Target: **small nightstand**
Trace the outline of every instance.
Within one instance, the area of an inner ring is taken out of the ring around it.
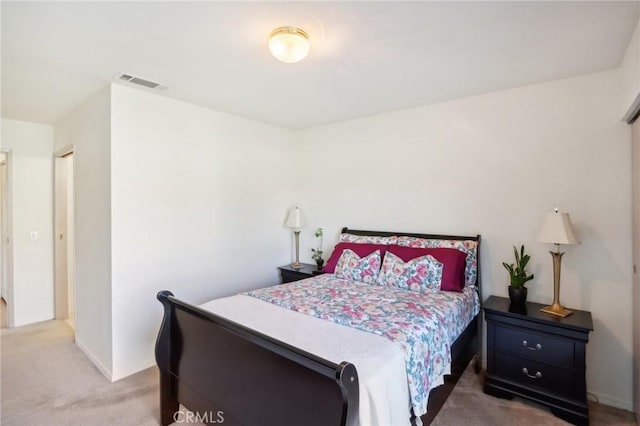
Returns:
[[[307,264],[303,264],[303,268],[294,268],[290,265],[282,266],[278,268],[280,270],[281,278],[281,283],[286,283],[296,281],[324,273],[316,269],[318,267],[315,265]]]
[[[515,396],[523,397],[548,406],[555,415],[573,424],[585,425],[589,423],[585,375],[585,351],[590,331],[594,329],[590,312],[575,310],[573,314],[564,318],[556,317],[540,312],[541,304],[527,302],[524,308],[516,309],[510,308],[510,299],[492,296],[483,303],[487,328],[487,366],[484,385],[484,392],[491,395],[509,399]]]

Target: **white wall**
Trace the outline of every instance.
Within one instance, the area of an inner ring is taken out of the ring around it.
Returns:
[[[45,125],[12,120],[2,119],[1,144],[2,150],[11,150],[9,176],[11,184],[13,231],[13,325],[18,326],[53,318],[53,200],[52,196],[53,178],[53,127]],[[32,231],[37,233],[37,239],[33,240],[31,236]]]
[[[500,262],[512,260],[512,245],[524,244],[532,257],[531,268],[537,278],[529,284],[529,300],[545,303],[552,302],[553,288],[551,246],[535,241],[542,216],[556,205],[570,213],[582,245],[564,247],[561,302],[570,307],[592,311],[595,329],[587,349],[588,389],[606,403],[631,409],[631,255],[630,150],[628,129],[620,120],[620,72],[611,71],[468,98],[300,131],[300,204],[314,215],[310,228],[325,227],[325,246],[332,246],[342,225],[360,229],[458,234],[482,234],[482,260],[484,296],[507,295],[508,277]],[[311,231],[304,233],[302,253],[307,261],[315,242]]]
[[[155,297],[158,291],[168,289],[182,299],[197,303],[278,282],[277,267],[291,261],[291,233],[283,225],[288,208],[295,203],[293,167],[295,156],[292,132],[268,125],[118,85],[112,85],[112,180],[113,342],[113,378],[117,379],[154,364],[153,349],[162,314],[161,306]]]
[[[623,90],[622,109],[620,115],[624,115],[640,92],[640,20],[628,45],[627,50],[620,68],[622,75]]]
[[[110,142],[111,138],[110,125],[110,89],[107,87],[90,98],[55,126],[55,146],[56,152],[73,144],[75,161],[75,179],[76,269],[75,284],[76,310],[75,314],[76,326],[76,342],[106,376],[112,378],[111,281],[111,165]]]

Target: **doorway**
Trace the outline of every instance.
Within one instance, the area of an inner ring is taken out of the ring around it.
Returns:
[[[0,153],[0,325],[2,328],[13,327],[14,322],[13,313],[13,260],[11,200],[11,184],[10,175],[11,151],[4,151]]]
[[[636,99],[625,120],[631,127],[632,138],[631,143],[632,171],[632,214],[633,268],[632,285],[633,339],[633,369],[634,411],[637,418],[640,414],[640,118],[640,93]]]
[[[73,149],[69,148],[55,155],[54,166],[55,172],[54,181],[54,211],[55,243],[54,251],[55,261],[55,291],[54,295],[56,319],[64,319],[74,330],[76,327],[75,304],[75,211],[74,190],[75,186],[74,157]]]

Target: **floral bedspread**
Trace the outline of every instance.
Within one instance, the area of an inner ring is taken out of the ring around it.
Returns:
[[[451,361],[450,346],[479,311],[479,300],[474,288],[466,287],[462,293],[431,290],[421,292],[361,283],[339,278],[332,274],[326,274],[287,284],[252,291],[245,294],[287,309],[382,336],[401,346],[405,354],[406,367],[411,405],[418,416],[426,413],[429,391],[443,383],[443,376],[450,373]]]

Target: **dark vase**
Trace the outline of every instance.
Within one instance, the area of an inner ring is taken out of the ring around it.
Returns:
[[[321,270],[324,264],[324,259],[320,258],[321,259],[316,259],[317,270]]]
[[[514,313],[522,314],[523,315],[527,315],[527,309],[526,304],[518,304],[510,303],[509,306],[509,312]]]
[[[527,288],[525,287],[516,288],[509,285],[508,289],[509,293],[509,297],[513,305],[517,306],[521,306],[525,304],[527,297]]]

